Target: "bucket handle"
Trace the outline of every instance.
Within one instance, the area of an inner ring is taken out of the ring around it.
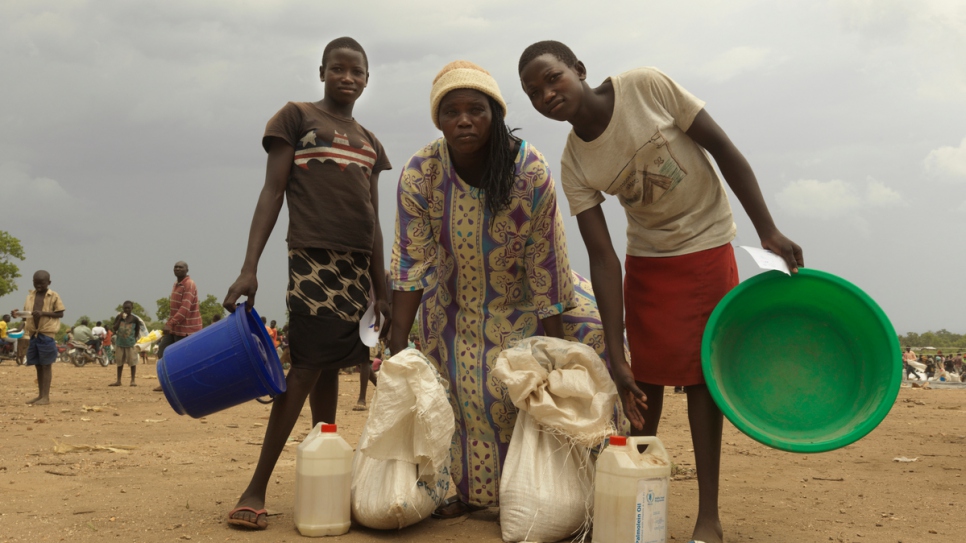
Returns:
[[[268,405],[273,403],[275,398],[277,397],[273,396],[269,396],[267,400],[264,400],[260,397],[255,398],[256,401],[262,404]]]

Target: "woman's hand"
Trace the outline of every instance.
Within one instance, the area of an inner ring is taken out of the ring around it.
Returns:
[[[258,286],[256,275],[255,273],[242,272],[236,280],[230,287],[222,304],[225,309],[233,314],[238,299],[242,296],[246,296],[246,310],[250,311],[254,304],[255,296]]]
[[[391,323],[391,307],[387,300],[383,299],[377,299],[375,303],[376,315],[376,322],[374,326],[374,331],[380,332],[379,337],[384,339],[388,335]]]

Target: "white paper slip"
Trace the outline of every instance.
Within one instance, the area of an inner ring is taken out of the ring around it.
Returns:
[[[378,342],[380,333],[375,330],[376,318],[375,297],[371,297],[372,302],[359,322],[359,334],[362,341],[367,347],[374,347]]]
[[[788,275],[792,275],[784,259],[780,256],[768,250],[760,248],[747,246],[740,246],[740,248],[745,249],[752,257],[758,266],[763,269],[772,269],[780,271]]]

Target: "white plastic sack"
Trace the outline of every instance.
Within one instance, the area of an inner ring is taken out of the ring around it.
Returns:
[[[378,385],[364,430],[354,457],[351,490],[351,514],[358,523],[373,529],[398,529],[414,524],[427,517],[441,504],[450,488],[450,446],[455,428],[454,415],[438,373],[425,356],[414,349],[407,349],[382,363]]]
[[[916,370],[921,371],[925,371],[927,366],[923,363],[916,361],[910,361],[909,360],[908,365]]]
[[[508,542],[554,542],[587,532],[593,516],[593,490],[594,468],[589,451],[615,432],[612,420],[617,392],[604,363],[590,346],[554,338],[536,337],[524,340],[513,348],[503,351],[494,366],[493,374],[503,382],[514,405],[520,409],[502,471],[500,485],[500,520],[503,539]]]

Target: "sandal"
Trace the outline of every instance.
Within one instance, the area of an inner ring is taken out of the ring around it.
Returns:
[[[457,518],[473,512],[485,509],[487,507],[473,505],[463,502],[456,496],[448,498],[431,514],[432,518],[441,519],[448,519]]]
[[[268,527],[267,520],[267,510],[263,509],[257,510],[252,507],[237,507],[228,513],[228,517],[227,524],[231,526],[252,530],[264,530]],[[235,514],[242,511],[253,513],[256,517],[254,522],[244,519],[234,517]]]

